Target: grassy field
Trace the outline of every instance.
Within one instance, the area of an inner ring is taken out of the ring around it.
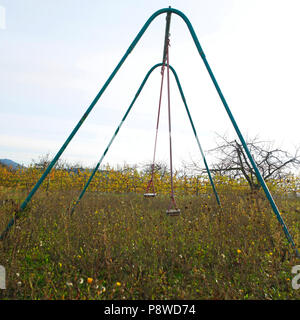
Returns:
[[[39,191],[4,241],[0,242],[0,264],[6,268],[7,277],[6,290],[0,290],[0,299],[271,299],[300,299],[300,290],[293,290],[291,283],[292,279],[291,268],[299,263],[287,242],[280,226],[267,201],[260,195],[253,196],[245,192],[226,188],[220,194],[222,207],[218,207],[213,196],[179,195],[176,200],[183,213],[177,217],[167,216],[165,212],[169,203],[169,197],[162,195],[153,199],[146,199],[140,194],[133,193],[121,194],[88,192],[71,217],[69,211],[70,206],[78,195],[78,191]],[[277,204],[296,243],[300,244],[300,200],[278,197]],[[2,231],[12,214],[13,209],[26,195],[26,191],[2,187],[0,191],[0,227]]]

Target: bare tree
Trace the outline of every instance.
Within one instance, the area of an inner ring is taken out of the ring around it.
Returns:
[[[248,139],[247,144],[249,150],[264,180],[267,181],[271,179],[282,179],[295,167],[300,164],[300,157],[298,154],[299,149],[297,149],[293,155],[286,151],[279,148],[276,148],[272,142],[264,141],[259,141],[257,137],[252,139]],[[230,140],[224,136],[219,136],[218,147],[210,151],[218,154],[217,160],[213,167],[213,171],[223,175],[227,175],[234,178],[244,177],[252,190],[258,190],[260,185],[255,172],[247,156],[241,143],[236,140]]]
[[[38,160],[32,159],[32,166],[37,169],[44,171],[48,166],[51,162],[52,159],[51,158],[49,153],[48,152],[47,154],[40,156]],[[55,168],[58,169],[64,169],[67,165],[65,161],[61,159],[59,159],[55,165]]]
[[[78,172],[78,170],[84,170],[84,166],[79,163],[70,163],[63,159],[58,159],[58,160],[55,165],[54,168],[58,170],[65,170],[69,171]],[[49,153],[46,154],[41,156],[40,156],[38,160],[32,159],[32,166],[37,169],[43,171],[48,167],[52,160],[52,159]]]
[[[164,162],[162,161],[158,161],[154,163],[154,172],[160,173],[158,174],[162,177],[163,177],[169,173],[168,165]],[[153,169],[153,163],[148,162],[142,165],[142,173],[145,174],[151,174]]]
[[[256,176],[256,174],[249,160],[241,143],[236,140],[230,140],[224,135],[222,136],[218,135],[217,143],[217,147],[209,151],[215,158],[214,164],[212,166],[211,172],[237,179],[243,177],[247,182],[252,191],[260,189],[260,184]],[[299,147],[293,155],[288,152],[279,148],[274,147],[274,143],[267,141],[261,141],[256,137],[251,139],[247,139],[247,145],[250,152],[264,180],[267,181],[271,179],[284,179],[290,172],[294,168],[300,165]],[[194,168],[199,172],[204,173],[205,169],[201,168],[193,161]]]

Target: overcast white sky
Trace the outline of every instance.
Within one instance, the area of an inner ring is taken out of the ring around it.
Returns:
[[[1,11],[0,20],[0,158],[8,158],[20,163],[27,164],[48,152],[54,156],[102,86],[150,15],[162,8],[171,6],[182,11],[189,19],[192,24],[223,93],[244,136],[258,136],[263,140],[271,140],[284,149],[293,151],[295,146],[300,145],[299,136],[300,100],[299,96],[300,54],[300,0],[294,0],[181,0],[127,1],[71,0],[0,0]],[[135,94],[147,71],[155,64],[161,62],[165,27],[165,15],[160,15],[150,26],[61,158],[71,162],[91,166],[96,164]],[[170,62],[178,73],[203,149],[208,150],[215,146],[215,133],[236,137],[228,117],[197,51],[186,26],[180,17],[172,14]],[[117,164],[145,162],[152,159],[160,81],[160,72],[158,68],[149,79],[103,163]],[[171,95],[173,146],[175,166],[192,159],[201,161],[200,154],[174,81],[171,77]],[[167,104],[165,92],[162,109],[157,156],[158,160],[168,161]]]

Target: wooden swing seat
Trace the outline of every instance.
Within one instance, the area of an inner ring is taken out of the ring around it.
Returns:
[[[157,194],[155,193],[145,193],[144,196],[146,198],[156,197]]]
[[[166,214],[170,216],[176,216],[180,215],[181,211],[180,209],[168,209],[170,210],[166,210]]]

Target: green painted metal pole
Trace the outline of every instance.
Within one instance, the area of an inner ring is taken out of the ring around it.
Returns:
[[[187,104],[186,101],[179,79],[175,70],[170,66],[176,80],[178,88],[187,112],[193,131],[195,137],[204,163],[206,170],[208,174],[211,185],[218,204],[219,205],[221,204],[220,201],[218,194],[216,190],[215,185],[212,178],[211,173],[208,166],[206,159],[206,158],[203,151],[197,134],[192,118]]]
[[[168,47],[167,48],[168,44],[169,34],[171,18],[171,14],[172,13],[168,12],[166,17],[166,21],[165,36],[164,42],[163,57],[162,62],[163,64],[166,60],[166,56]]]
[[[192,32],[188,24],[187,23],[196,46],[199,53],[204,63],[214,85],[217,91],[225,109],[236,132],[250,161],[255,171],[257,178],[259,181],[273,210],[278,220],[282,227],[287,239],[295,251],[297,257],[300,258],[300,254],[287,227],[282,218],[274,200],[262,176],[259,171],[255,162],[249,150],[241,132],[226,101],[224,96],[213,73],[198,40],[196,34]]]

